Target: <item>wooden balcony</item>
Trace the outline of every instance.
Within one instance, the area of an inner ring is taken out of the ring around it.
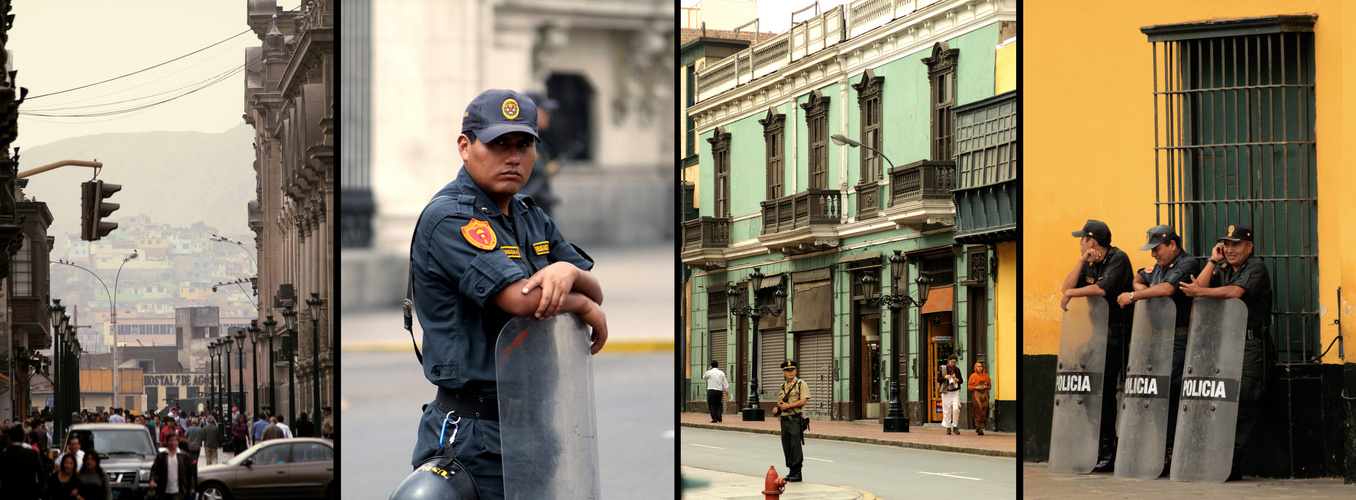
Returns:
[[[721,267],[725,265],[725,251],[729,245],[729,219],[725,217],[703,217],[683,222],[682,229],[683,244],[681,258],[685,265],[704,268]]]
[[[840,212],[841,197],[838,190],[810,189],[800,193],[762,202],[762,230],[758,240],[770,251],[791,255],[810,252],[837,246],[839,242],[836,227],[841,221]]]
[[[924,160],[897,167],[890,170],[890,181],[889,206],[885,211],[886,218],[899,226],[919,230],[926,224],[955,225],[956,210],[952,200],[952,191],[955,187],[955,163],[951,161],[937,161]]]

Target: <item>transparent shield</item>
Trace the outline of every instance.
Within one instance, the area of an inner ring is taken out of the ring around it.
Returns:
[[[496,359],[506,499],[595,499],[600,497],[597,438],[589,328],[574,314],[563,314],[541,322],[525,317],[514,318],[502,330],[497,341]]]
[[[1241,300],[1196,298],[1194,304],[1183,372],[1181,405],[1173,410],[1178,412],[1178,422],[1171,468],[1171,480],[1178,481],[1223,483],[1227,478],[1231,468],[1238,409],[1238,390],[1241,376],[1247,315],[1247,307]]]
[[[1114,475],[1123,478],[1152,479],[1161,476],[1165,453],[1176,312],[1176,306],[1170,298],[1161,297],[1136,302],[1134,313],[1124,392],[1117,431],[1119,439]]]
[[[1105,361],[1108,320],[1108,305],[1103,297],[1078,297],[1070,300],[1062,324],[1051,438],[1050,473],[1090,473],[1096,464],[1101,415],[1102,384]]]

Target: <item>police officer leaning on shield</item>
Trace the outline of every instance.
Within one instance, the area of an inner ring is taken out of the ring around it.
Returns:
[[[555,224],[530,198],[518,194],[531,175],[538,140],[536,107],[530,97],[512,90],[487,90],[475,98],[466,109],[457,143],[464,165],[454,180],[439,191],[420,217],[411,247],[411,274],[413,301],[423,331],[427,359],[421,359],[426,378],[438,387],[436,400],[425,406],[411,463],[418,469],[393,493],[392,498],[465,498],[464,484],[448,485],[444,480],[468,474],[450,474],[452,449],[457,462],[473,477],[480,500],[503,499],[504,490],[494,351],[499,330],[514,316],[534,316],[542,320],[563,312],[574,312],[593,329],[592,353],[597,353],[608,338],[599,282],[589,273],[594,261],[562,237]],[[461,419],[453,424],[448,417]]]
[[[1150,251],[1155,263],[1137,272],[1134,278],[1133,291],[1120,294],[1116,301],[1124,308],[1137,301],[1168,296],[1176,306],[1175,331],[1169,399],[1169,408],[1176,408],[1180,397],[1182,375],[1189,329],[1192,300],[1182,289],[1183,285],[1189,283],[1200,271],[1198,262],[1182,248],[1181,238],[1171,226],[1159,225],[1148,230],[1146,244],[1139,250]],[[1164,473],[1170,470],[1166,461],[1171,459],[1174,442],[1177,412],[1169,410]]]
[[[1109,308],[1105,366],[1103,381],[1101,423],[1097,463],[1093,472],[1109,472],[1113,470],[1115,459],[1115,425],[1118,406],[1115,396],[1117,388],[1123,381],[1124,353],[1129,322],[1132,312],[1119,306],[1116,301],[1120,294],[1131,290],[1131,267],[1128,257],[1122,250],[1111,246],[1111,232],[1104,222],[1089,219],[1081,230],[1072,232],[1072,236],[1079,237],[1080,257],[1063,282],[1061,308],[1065,310],[1070,299],[1076,297],[1103,297]]]
[[[1269,368],[1276,356],[1269,335],[1269,327],[1272,304],[1271,284],[1268,270],[1260,260],[1252,258],[1254,246],[1252,230],[1244,226],[1230,225],[1212,250],[1211,256],[1198,276],[1181,287],[1184,293],[1191,297],[1224,298],[1240,298],[1247,307],[1247,327],[1239,394],[1238,424],[1236,428],[1232,470],[1228,480],[1238,480],[1241,476],[1241,462],[1261,415],[1261,403]]]

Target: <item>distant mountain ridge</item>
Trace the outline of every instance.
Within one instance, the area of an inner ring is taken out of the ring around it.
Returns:
[[[63,160],[98,160],[105,165],[97,179],[123,186],[110,200],[122,206],[110,217],[115,223],[119,218],[145,214],[157,223],[188,227],[199,221],[223,234],[237,234],[248,231],[247,203],[255,197],[253,128],[243,123],[222,133],[176,132],[112,133],[71,138],[40,146],[20,149],[20,172]],[[26,197],[47,203],[54,219],[48,234],[79,233],[80,183],[93,179],[94,169],[68,166],[29,177],[29,185],[23,190]],[[16,144],[22,146],[23,135],[21,130]]]

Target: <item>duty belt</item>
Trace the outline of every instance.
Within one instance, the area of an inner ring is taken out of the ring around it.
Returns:
[[[450,412],[454,416],[483,420],[499,421],[499,411],[497,399],[489,397],[477,396],[440,387],[434,403],[442,415]]]

